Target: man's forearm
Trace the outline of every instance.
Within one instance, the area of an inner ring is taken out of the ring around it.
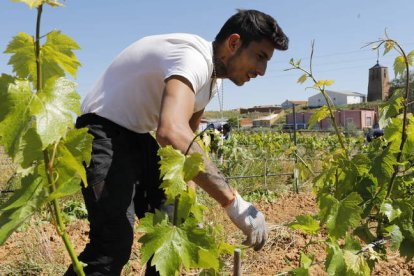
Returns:
[[[212,197],[217,201],[223,206],[227,205],[230,202],[234,199],[234,193],[232,189],[227,182],[224,176],[210,159],[206,155],[203,149],[195,142],[190,146],[189,153],[196,152],[202,154],[204,162],[205,167],[205,171],[200,173],[195,177],[194,182],[204,190]]]

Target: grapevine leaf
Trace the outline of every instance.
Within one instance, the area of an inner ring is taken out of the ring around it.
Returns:
[[[399,75],[403,75],[406,68],[404,56],[399,56],[395,58],[394,63],[394,71],[396,79]]]
[[[81,179],[83,183],[87,183],[85,169],[81,162],[80,164],[64,144],[60,143],[58,146],[57,151],[55,164],[56,180],[56,189],[50,197],[49,200],[73,194],[77,192],[81,189]]]
[[[197,153],[193,153],[186,158],[180,151],[176,150],[170,146],[167,146],[159,149],[158,154],[161,158],[160,162],[160,169],[163,180],[161,187],[165,189],[165,192],[168,198],[173,199],[179,194],[187,188],[187,182],[193,178],[202,170],[204,170],[203,160],[201,155]]]
[[[302,75],[297,81],[297,83],[303,84],[306,80],[307,80],[308,76],[306,73]]]
[[[358,252],[362,247],[361,246],[360,242],[352,237],[351,235],[346,235],[345,242],[345,244],[343,248],[344,249],[348,250],[354,253]]]
[[[381,152],[376,156],[373,158],[372,165],[370,172],[375,177],[378,179],[379,185],[381,185],[388,182],[391,176],[394,171],[393,165],[396,164],[396,157],[394,153],[389,149],[391,148],[387,148]]]
[[[217,272],[219,268],[219,247],[213,235],[210,234],[212,228],[206,227],[200,228],[196,219],[188,218],[182,226],[183,231],[187,234],[188,240],[192,242],[198,249],[198,256],[192,256],[192,266],[202,268],[212,268]],[[206,259],[201,258],[204,256]]]
[[[33,97],[28,81],[17,81],[14,83],[8,85],[8,93],[0,92],[0,100],[2,109],[0,109],[0,141],[7,154],[14,159],[20,149],[20,144],[25,133],[29,127],[31,118],[30,111],[28,107]]]
[[[12,54],[9,60],[8,64],[12,66],[14,72],[16,73],[17,77],[24,78],[28,78],[33,81],[36,76],[36,65],[34,41],[33,37],[25,33],[21,32],[14,36],[8,45],[4,53],[8,54]]]
[[[385,229],[389,234],[389,235],[391,238],[391,250],[394,251],[395,251],[399,249],[402,241],[403,241],[403,237],[402,233],[397,225],[392,225],[385,228]]]
[[[327,273],[330,275],[341,276],[345,276],[346,274],[345,259],[344,261],[343,252],[339,246],[336,242],[327,242],[327,256],[325,261],[325,265]]]
[[[364,224],[359,226],[352,232],[357,236],[363,241],[368,244],[369,243],[373,242],[375,239],[375,237],[370,230],[367,223]]]
[[[400,247],[400,255],[406,258],[406,262],[410,261],[414,256],[414,241],[409,239],[404,239],[401,244]]]
[[[325,86],[329,86],[333,84],[334,82],[334,80],[320,80],[316,82],[313,86],[313,87],[318,88],[324,88]]]
[[[20,150],[16,153],[15,162],[20,164],[23,168],[27,168],[32,165],[34,161],[42,160],[43,158],[42,146],[40,138],[34,128],[30,128],[24,135],[19,146]]]
[[[389,142],[394,142],[399,148],[401,141],[402,123],[403,125],[402,119],[397,117],[390,120],[390,122],[384,130],[384,138]]]
[[[298,229],[303,231],[308,234],[316,234],[319,230],[320,229],[318,221],[313,218],[312,216],[308,215],[300,215],[296,217],[296,221],[289,224],[289,226],[293,229],[297,230]]]
[[[204,164],[202,156],[200,153],[192,153],[190,156],[186,157],[183,168],[184,176],[184,181],[188,182],[198,175],[200,171],[204,171]]]
[[[67,134],[64,143],[67,148],[75,158],[78,162],[82,164],[84,162],[87,167],[90,162],[91,156],[91,152],[93,136],[89,134],[87,128],[83,128],[81,129],[71,129]]]
[[[393,118],[400,114],[400,110],[402,109],[404,100],[402,96],[401,95],[401,89],[397,89],[393,94],[391,98],[383,105],[380,107],[379,122],[380,128],[385,128],[388,124],[391,118]]]
[[[37,93],[36,99],[31,106],[32,110],[32,114],[36,116],[37,129],[42,141],[43,149],[65,136],[67,129],[73,127],[73,114],[80,114],[80,96],[74,91],[75,87],[75,83],[64,78],[59,78],[58,80],[50,79],[46,84],[44,89]]]
[[[141,252],[142,254],[142,262],[143,264],[147,262],[152,255],[153,257],[151,264],[156,266],[156,270],[160,272],[160,275],[178,275],[181,265],[181,256],[189,266],[190,262],[186,257],[190,254],[198,253],[190,250],[193,248],[188,248],[188,242],[183,238],[181,229],[169,225],[165,223],[155,225],[152,231],[147,233],[139,239],[139,242],[143,243]]]
[[[393,203],[391,199],[388,199],[381,205],[380,210],[381,213],[386,215],[389,221],[392,222],[392,221],[400,216],[402,212],[401,209],[398,208],[398,206],[393,206]]]
[[[310,257],[309,257],[305,254],[302,252],[301,251],[300,259],[301,267],[308,269],[310,268],[313,262],[314,256]]]
[[[194,190],[195,189],[189,189],[181,193],[177,212],[178,220],[179,221],[185,221],[188,217],[191,212],[193,214],[195,219],[199,222],[201,222],[203,218],[203,211],[207,209],[204,205],[198,204],[196,202],[196,194]]]
[[[44,178],[38,174],[26,176],[22,180],[22,188],[16,191],[13,195],[0,209],[0,245],[2,245],[11,234],[29,217],[46,202],[47,196],[43,188],[44,184]]]
[[[406,136],[407,138],[405,144],[404,143],[403,153],[407,155],[411,155],[413,154],[414,144],[414,116],[411,115],[408,119],[408,122],[406,132]]]
[[[36,8],[42,4],[43,2],[43,0],[11,0],[14,2],[21,2],[27,4],[31,10],[33,7],[37,7]]]
[[[291,271],[290,272],[291,275],[300,276],[307,276],[311,275],[309,273],[309,269],[300,267],[301,268],[297,268]]]
[[[357,193],[353,192],[343,199],[344,200],[339,201],[329,195],[322,196],[319,202],[322,216],[323,216],[323,220],[326,220],[327,228],[331,237],[335,239],[341,238],[345,235],[347,230],[351,227],[357,226],[360,220],[362,211],[361,207],[358,206],[362,201],[362,199]]]
[[[47,34],[47,39],[46,43],[42,47],[42,64],[44,75],[43,75],[45,80],[51,77],[55,76],[59,76],[63,77],[65,75],[63,70],[67,71],[71,76],[76,77],[77,68],[80,66],[80,63],[72,51],[81,49],[78,44],[68,36],[63,34],[59,31],[53,31]]]
[[[411,52],[407,54],[407,61],[408,59],[409,66],[413,66],[414,50],[412,51]]]
[[[308,129],[313,129],[316,124],[322,120],[329,116],[329,110],[327,106],[325,105],[324,105],[316,112],[310,117],[309,122]]]
[[[386,42],[385,40],[384,47],[384,51],[383,55],[386,55],[389,51],[393,49],[395,44],[394,41],[388,40]]]
[[[150,221],[145,221],[145,235],[138,240],[142,243],[142,256],[141,261],[145,264],[153,256],[151,265],[155,265],[157,270],[162,275],[177,275],[182,264],[187,269],[192,265],[196,265],[207,268],[214,264],[214,269],[218,269],[218,250],[214,253],[212,246],[213,240],[206,235],[206,230],[197,227],[197,223],[193,220],[189,219],[180,227],[173,226],[168,224],[166,219],[150,227]],[[200,262],[200,256],[208,257]],[[200,250],[204,251],[200,254]]]
[[[347,271],[347,275],[354,276],[370,276],[370,272],[371,272],[368,264],[365,259],[363,255],[357,255],[348,250],[344,250],[344,258],[346,266]]]
[[[159,149],[158,154],[161,158],[160,163],[159,161],[160,167],[160,173],[164,180],[170,180],[176,178],[181,178],[182,169],[185,161],[185,157],[180,151],[176,150],[171,146],[167,146]]]
[[[56,190],[49,198],[49,200],[73,194],[80,190],[80,181],[82,181],[85,187],[87,184],[87,179],[84,164],[89,164],[93,137],[87,133],[87,129],[83,128],[84,129],[73,129],[69,131],[65,139],[58,145],[55,164],[56,178]]]

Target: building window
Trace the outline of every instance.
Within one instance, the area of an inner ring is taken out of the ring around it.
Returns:
[[[365,126],[367,127],[371,127],[372,125],[372,118],[370,117],[366,117]]]

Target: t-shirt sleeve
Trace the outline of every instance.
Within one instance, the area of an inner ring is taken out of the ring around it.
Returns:
[[[191,83],[195,93],[198,93],[203,85],[208,81],[209,77],[209,73],[208,64],[203,55],[194,48],[188,45],[183,45],[173,50],[167,59],[165,71],[165,79],[166,79],[174,75],[178,75],[184,77]]]

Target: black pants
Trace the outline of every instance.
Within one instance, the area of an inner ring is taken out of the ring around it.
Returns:
[[[88,187],[82,189],[90,224],[89,242],[78,259],[88,265],[84,269],[86,275],[120,275],[122,269],[129,259],[133,240],[133,231],[135,215],[139,218],[143,217],[145,213],[159,207],[165,200],[164,192],[159,188],[160,182],[157,151],[158,145],[154,138],[149,134],[138,134],[128,130],[106,119],[93,114],[85,114],[78,118],[76,128],[87,127],[90,134],[94,135],[91,162],[87,170]],[[153,267],[148,266],[146,275],[158,275]],[[65,275],[76,275],[71,266]]]

